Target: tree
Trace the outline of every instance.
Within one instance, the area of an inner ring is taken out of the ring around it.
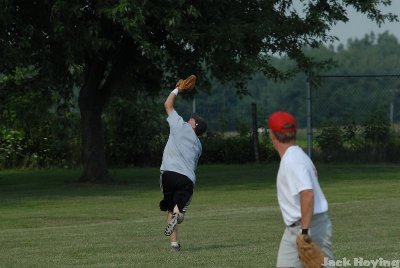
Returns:
[[[0,42],[1,90],[9,91],[23,84],[25,90],[35,90],[58,91],[62,88],[80,87],[79,105],[81,120],[84,170],[80,181],[102,181],[109,178],[104,151],[104,140],[101,116],[107,102],[116,90],[134,90],[156,94],[160,88],[170,85],[178,78],[193,73],[197,73],[206,88],[207,74],[221,81],[236,81],[239,93],[246,90],[243,82],[257,70],[275,79],[287,79],[295,70],[279,70],[271,64],[271,55],[277,54],[284,55],[297,62],[296,69],[305,70],[325,64],[306,57],[302,51],[303,46],[317,47],[321,41],[332,39],[327,32],[336,21],[347,21],[345,7],[349,4],[378,23],[397,19],[393,14],[382,14],[378,8],[379,4],[390,5],[391,0],[303,1],[303,10],[295,10],[292,1],[284,0],[253,1],[231,0],[214,1],[157,0],[152,1],[128,0],[119,1],[69,0],[38,1],[2,0],[0,18],[1,33]],[[17,76],[17,70],[23,70],[33,67],[33,75]],[[37,81],[35,88],[25,87],[33,81]]]

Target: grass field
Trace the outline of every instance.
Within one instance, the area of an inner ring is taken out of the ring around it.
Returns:
[[[284,227],[276,199],[275,179],[277,163],[265,165],[232,165],[200,166],[198,172],[198,179],[193,200],[184,222],[180,227],[181,253],[170,252],[168,240],[163,234],[165,223],[164,214],[159,211],[158,204],[161,197],[158,181],[158,168],[142,168],[113,170],[118,183],[111,185],[85,185],[72,183],[79,174],[78,170],[27,171],[0,171],[0,267],[205,267],[274,267],[278,247]],[[366,259],[400,260],[400,165],[318,165],[320,181],[330,205],[330,212],[334,229],[334,250],[336,259],[362,257]]]

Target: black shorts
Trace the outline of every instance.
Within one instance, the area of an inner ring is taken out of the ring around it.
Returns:
[[[160,184],[164,197],[160,202],[160,211],[173,211],[176,204],[180,212],[185,213],[192,199],[194,185],[192,181],[186,176],[179,173],[174,172],[170,171],[164,171],[160,178]]]

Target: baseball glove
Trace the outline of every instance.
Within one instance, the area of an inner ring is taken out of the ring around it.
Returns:
[[[195,75],[191,75],[184,80],[181,79],[177,82],[176,87],[176,89],[177,87],[179,92],[189,91],[193,89],[195,87],[196,81],[197,79]]]
[[[298,235],[296,241],[298,252],[299,258],[305,268],[321,268],[324,261],[324,259],[325,255],[317,245],[313,242],[311,238],[307,235],[301,234],[303,235]]]

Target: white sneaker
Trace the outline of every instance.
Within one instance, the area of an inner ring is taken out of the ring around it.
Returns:
[[[181,247],[179,243],[176,245],[171,245],[171,250],[174,251],[180,251],[181,249]]]

